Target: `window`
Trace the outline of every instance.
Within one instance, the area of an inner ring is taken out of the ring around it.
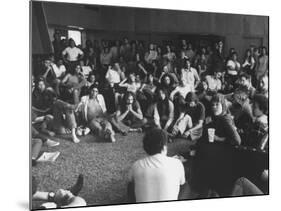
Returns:
[[[76,30],[68,30],[68,38],[72,38],[75,42],[76,45],[80,45],[82,44],[81,37],[81,32]]]

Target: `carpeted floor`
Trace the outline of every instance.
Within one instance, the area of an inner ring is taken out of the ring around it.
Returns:
[[[61,151],[60,155],[54,163],[38,163],[37,166],[32,168],[32,175],[35,176],[39,183],[38,190],[43,191],[53,191],[59,188],[67,188],[74,184],[79,173],[83,174],[85,179],[83,188],[80,194],[86,201],[90,205],[118,204],[127,203],[127,174],[129,169],[135,161],[146,155],[142,147],[142,140],[143,134],[139,133],[132,133],[125,136],[117,134],[117,143],[109,143],[99,139],[91,135],[81,138],[80,144],[75,144],[70,141],[70,137],[58,137],[52,139],[59,141],[61,145],[51,148],[43,147],[42,151]],[[168,145],[168,155],[171,156],[177,154],[181,154],[187,151],[189,144],[184,140],[178,139]],[[39,207],[39,202],[33,202],[33,208]]]

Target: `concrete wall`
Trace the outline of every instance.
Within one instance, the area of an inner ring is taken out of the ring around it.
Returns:
[[[233,14],[210,13],[166,10],[131,8],[111,7],[91,5],[67,4],[45,2],[43,4],[48,24],[52,26],[76,26],[88,29],[87,38],[100,39],[100,38],[111,39],[115,38],[119,39],[125,36],[129,37],[130,39],[137,38],[150,40],[155,39],[159,39],[174,38],[181,34],[210,34],[224,36],[226,48],[235,47],[240,55],[241,55],[250,44],[255,44],[268,46],[268,17],[264,16],[239,15]]]

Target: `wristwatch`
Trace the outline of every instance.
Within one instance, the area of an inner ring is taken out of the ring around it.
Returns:
[[[55,193],[53,192],[49,192],[48,195],[48,200],[49,202],[53,202],[54,201]]]

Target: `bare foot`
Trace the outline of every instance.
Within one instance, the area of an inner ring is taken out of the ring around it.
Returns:
[[[72,137],[73,142],[75,143],[79,143],[80,141],[76,136],[74,137]]]
[[[114,134],[110,135],[110,140],[112,143],[116,142],[115,136],[113,135]]]
[[[46,131],[47,134],[52,137],[55,136],[55,133],[51,131]]]

